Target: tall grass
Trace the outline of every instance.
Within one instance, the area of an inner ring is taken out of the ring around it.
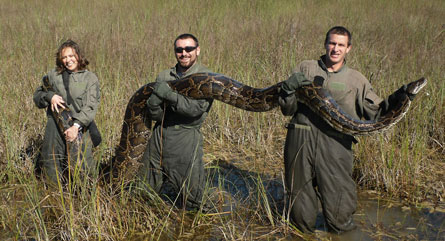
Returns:
[[[356,160],[355,171],[357,182],[365,188],[377,189],[392,197],[402,197],[411,202],[418,203],[422,201],[443,202],[444,185],[445,123],[444,117],[445,93],[444,71],[445,59],[445,2],[440,0],[348,1],[237,1],[233,0],[211,1],[144,1],[140,0],[122,1],[52,0],[46,1],[0,0],[0,125],[0,239],[21,239],[26,236],[41,239],[119,240],[128,237],[141,240],[149,237],[156,240],[205,238],[214,235],[227,239],[250,239],[274,237],[278,231],[282,235],[300,235],[296,231],[289,229],[282,218],[274,216],[261,185],[257,187],[258,197],[252,197],[240,206],[236,214],[228,217],[210,216],[196,216],[175,210],[155,197],[144,198],[122,189],[120,193],[107,186],[99,186],[94,182],[77,183],[83,190],[79,193],[75,189],[61,190],[46,189],[33,175],[32,156],[25,155],[26,149],[40,140],[46,120],[45,113],[34,106],[31,96],[44,74],[54,67],[54,54],[61,42],[69,38],[79,42],[91,62],[89,69],[98,75],[101,82],[102,100],[96,119],[104,138],[103,144],[95,151],[95,158],[103,162],[108,160],[119,140],[124,111],[131,94],[145,83],[152,82],[159,72],[175,64],[172,46],[173,39],[180,33],[191,32],[199,38],[202,51],[199,59],[213,71],[225,74],[250,86],[265,87],[285,79],[299,62],[305,59],[316,59],[323,54],[324,33],[333,25],[344,25],[353,32],[353,49],[348,58],[348,64],[369,78],[377,92],[384,98],[403,84],[423,76],[429,80],[427,87],[419,94],[405,118],[388,132],[361,138],[355,149]],[[280,177],[282,170],[282,151],[285,135],[284,125],[287,120],[277,109],[266,113],[251,113],[220,103],[215,103],[203,127],[205,139],[205,161],[225,160],[248,172]]]

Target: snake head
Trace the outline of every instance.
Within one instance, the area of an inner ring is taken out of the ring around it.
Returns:
[[[72,117],[72,113],[69,109],[65,108],[60,111],[60,114],[59,114],[65,130],[72,126],[74,122],[72,121],[74,121]]]
[[[406,93],[409,95],[416,95],[427,83],[427,79],[423,77],[418,80],[412,82],[407,85],[406,89]]]

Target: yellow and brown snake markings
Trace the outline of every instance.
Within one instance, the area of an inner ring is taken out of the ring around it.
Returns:
[[[417,94],[427,83],[425,77],[407,84],[406,92],[398,95],[396,102],[392,104],[386,114],[373,121],[355,120],[342,110],[331,96],[328,91],[315,83],[297,89],[295,94],[296,98],[321,116],[327,123],[340,132],[351,135],[365,135],[383,131],[391,127],[401,120],[408,110],[411,102],[407,94]],[[281,82],[269,87],[261,89],[250,87],[221,74],[209,73],[197,73],[178,80],[168,82],[171,88],[180,94],[197,99],[215,99],[231,105],[248,111],[261,112],[269,111],[277,106]],[[113,162],[113,169],[118,171],[120,177],[131,178],[136,173],[151,133],[151,120],[146,111],[146,102],[152,92],[154,83],[149,83],[137,90],[131,98],[127,106],[122,127],[121,138]],[[65,112],[59,112],[56,119],[60,128],[64,129],[64,123],[68,118]]]

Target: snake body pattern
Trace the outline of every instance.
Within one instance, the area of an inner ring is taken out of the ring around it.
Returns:
[[[398,94],[396,100],[385,114],[374,121],[356,120],[342,110],[331,96],[328,90],[322,88],[320,83],[314,82],[310,85],[303,86],[297,89],[295,93],[296,98],[322,117],[327,123],[340,132],[350,135],[365,135],[383,131],[393,126],[402,119],[410,107],[411,101],[408,94],[417,94],[427,83],[425,77],[407,84],[405,92]],[[269,87],[261,89],[250,87],[221,74],[209,73],[197,73],[178,80],[168,82],[169,86],[179,94],[197,99],[215,99],[244,110],[258,112],[268,111],[278,106],[278,100],[281,86],[281,82]],[[144,85],[136,91],[129,101],[125,112],[120,141],[112,164],[119,177],[129,178],[136,173],[150,136],[152,120],[146,111],[146,102],[152,93],[155,82]],[[60,128],[70,127],[65,122],[70,119],[70,115],[65,112],[70,110],[65,109],[59,113],[56,119]]]
[[[72,117],[72,113],[69,107],[65,105],[64,108],[59,108],[59,112],[53,111],[51,112],[54,119],[62,137],[64,136],[63,133],[74,124],[74,120]],[[67,153],[77,153],[78,157],[78,161],[82,159],[83,153],[79,152],[80,148],[80,141],[82,138],[82,132],[79,132],[77,137],[75,141],[71,142],[66,142],[67,146],[67,150],[68,149],[72,150],[71,151]],[[51,91],[56,92],[50,83],[47,75],[46,74],[43,78],[43,89],[46,91]]]
[[[351,135],[365,135],[383,131],[391,127],[401,120],[408,110],[411,102],[407,93],[416,94],[428,83],[424,77],[407,85],[406,93],[397,96],[397,102],[393,104],[387,112],[376,121],[355,120],[341,109],[326,89],[314,82],[310,85],[304,86],[297,89],[295,95],[299,101],[304,103],[323,118],[332,127],[343,133]],[[180,94],[197,99],[212,98],[248,111],[261,112],[268,111],[278,106],[278,99],[281,86],[281,82],[269,87],[261,89],[253,88],[220,74],[210,73],[197,73],[178,80],[168,82],[171,88]],[[123,123],[121,137],[113,165],[119,172],[132,173],[136,171],[147,144],[151,129],[151,120],[145,111],[146,102],[153,90],[154,83],[150,83],[137,90],[128,103]]]

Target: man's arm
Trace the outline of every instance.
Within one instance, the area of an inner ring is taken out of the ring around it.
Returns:
[[[402,96],[407,95],[412,100],[414,97],[414,95],[410,95],[406,92],[407,86],[405,85],[402,86],[397,90],[386,98],[384,99],[380,98],[373,90],[368,81],[365,84],[363,95],[364,95],[363,106],[363,117],[368,120],[375,120],[392,110],[392,108],[396,106]]]
[[[295,97],[295,91],[302,86],[311,84],[311,81],[308,80],[303,73],[299,72],[295,72],[286,80],[283,83],[280,91],[279,102],[283,115],[288,116],[292,116],[297,110],[297,101]]]
[[[173,91],[169,85],[164,81],[158,81],[155,85],[153,93],[161,99],[167,101],[171,106],[174,111],[179,114],[190,117],[197,117],[203,114],[207,111],[210,104],[210,100],[201,99],[199,100],[188,97],[183,96]]]
[[[410,100],[414,99],[415,95],[410,95],[410,94],[406,92],[407,86],[408,85],[404,85],[400,87],[400,88],[383,100],[379,97],[380,102],[373,102],[378,104],[374,104],[372,105],[368,103],[365,110],[367,110],[368,115],[371,115],[372,119],[375,120],[391,111],[396,106],[399,101],[399,99],[405,95],[407,95]]]
[[[148,113],[151,119],[155,121],[161,121],[163,117],[164,113],[163,106],[163,102],[156,94],[152,93],[150,97],[149,97],[147,101]]]
[[[190,117],[196,117],[200,116],[205,113],[208,109],[210,105],[210,100],[203,99],[199,99],[199,100],[183,96],[179,94],[177,94],[177,100],[176,104],[172,104],[172,109],[176,112],[182,115]]]

